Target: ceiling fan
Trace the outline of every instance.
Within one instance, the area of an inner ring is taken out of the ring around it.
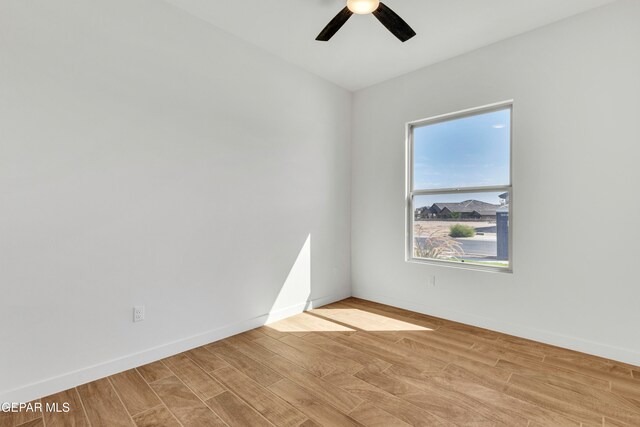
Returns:
[[[347,6],[338,13],[329,23],[315,39],[319,41],[329,41],[353,14],[367,14],[371,13],[392,33],[400,40],[404,42],[410,39],[416,35],[415,31],[399,16],[392,10],[379,0],[347,0]]]

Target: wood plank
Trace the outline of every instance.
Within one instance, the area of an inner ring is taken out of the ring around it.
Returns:
[[[184,354],[203,370],[206,372],[210,372],[223,367],[228,366],[228,363],[219,358],[214,354],[208,350],[204,347],[199,347],[188,351]]]
[[[287,379],[283,379],[269,387],[269,390],[276,394],[288,402],[310,418],[321,425],[336,426],[360,426],[362,425],[350,417],[316,399],[314,394],[308,390]]]
[[[133,423],[126,410],[112,386],[106,378],[76,387],[85,409],[90,423],[93,427],[111,427],[132,426]]]
[[[324,379],[339,387],[385,411],[399,419],[413,426],[454,425],[439,418],[423,409],[401,399],[358,378],[340,373],[328,374]]]
[[[346,326],[323,318],[319,316],[314,315],[312,310],[311,312],[307,312],[291,317],[289,320],[303,330],[307,331],[308,333],[315,332],[326,332],[330,333],[337,332],[355,332],[355,329]]]
[[[638,385],[636,380],[625,381],[619,380],[611,380],[611,389],[614,393],[632,400],[636,402],[640,402],[640,385]]]
[[[505,343],[515,348],[527,349],[530,351],[534,351],[542,355],[550,355],[558,351],[567,351],[559,347],[548,344],[542,343],[524,338],[506,334],[502,334],[498,339],[498,341]]]
[[[497,343],[511,349],[515,351],[526,353],[543,358],[550,352],[545,351],[544,347],[540,347],[532,345],[530,340],[522,339],[515,337],[506,335],[498,338]]]
[[[471,337],[475,339],[483,339],[489,341],[495,341],[502,335],[499,333],[481,328],[454,322],[448,322],[437,330],[441,333],[455,336],[457,335]]]
[[[477,343],[469,350],[472,352],[500,359],[512,360],[515,359],[525,359],[542,362],[545,356],[533,355],[527,352],[509,349],[508,347],[500,345],[500,341],[489,344]]]
[[[507,372],[502,370],[498,371],[493,375],[484,368],[479,369],[469,366],[461,367],[455,364],[450,364],[445,368],[444,372],[476,384],[505,393],[514,398],[528,402],[535,406],[563,415],[568,418],[575,419],[576,423],[580,423],[580,417],[572,417],[572,411],[567,412],[562,410],[562,405],[557,405],[552,402],[548,405],[544,400],[540,401],[535,394],[531,397],[527,399],[528,390],[526,389],[520,392],[507,385],[504,378],[498,378],[500,372],[506,372],[510,378],[513,374]],[[589,425],[593,422],[593,418],[589,418],[589,420],[584,422]]]
[[[278,340],[268,337],[264,337],[253,341],[254,342],[302,367],[317,376],[323,376],[336,370],[335,368],[316,355],[312,354],[308,354],[290,346]]]
[[[329,404],[346,413],[347,413],[362,403],[362,400],[355,396],[312,374],[280,356],[276,356],[269,360],[269,365],[283,376],[303,387],[313,391],[317,398]]]
[[[480,344],[499,347],[500,346],[509,347],[503,342],[499,341],[500,334],[494,335],[493,332],[482,329],[475,331],[469,325],[455,324],[452,325],[448,323],[446,325],[439,328],[436,332],[437,335],[461,342],[472,342],[475,344]]]
[[[542,361],[546,355],[538,350],[514,345],[511,342],[500,339],[505,337],[500,334],[497,337],[487,338],[483,336],[464,331],[452,331],[445,328],[441,328],[433,333],[436,338],[464,343],[472,342],[471,351],[483,353],[488,356],[506,359],[511,357],[527,359],[537,361]]]
[[[160,401],[150,388],[146,382],[135,369],[132,369],[109,377],[109,378],[129,413],[133,415],[146,411],[160,405]]]
[[[226,426],[224,422],[208,407],[176,376],[172,376],[152,383],[151,386],[169,410],[183,426],[188,427]]]
[[[541,425],[564,426],[576,426],[580,424],[579,422],[572,420],[562,415],[505,394],[499,391],[466,380],[447,373],[437,373],[435,374],[428,374],[431,383],[441,387],[450,389],[462,394],[466,395],[478,401],[478,405],[482,405],[493,411],[506,413],[512,416],[515,414],[516,418],[523,417]],[[518,423],[508,422],[507,425],[517,425]]]
[[[301,324],[295,320],[296,316],[292,316],[269,324],[268,328],[284,334],[288,336],[295,334],[299,336],[303,336],[310,332],[309,328],[303,324]]]
[[[247,376],[233,368],[228,367],[217,370],[212,373],[217,379],[255,409],[263,416],[272,423],[277,426],[296,426],[308,419],[299,410],[293,407]]]
[[[413,370],[409,370],[399,367],[393,366],[383,374],[395,380],[403,382],[428,394],[435,394],[441,397],[456,402],[461,407],[474,412],[486,419],[491,421],[499,425],[512,426],[527,426],[529,420],[509,408],[505,406],[496,405],[491,401],[482,400],[477,396],[473,396],[453,387],[450,383],[457,378],[446,374],[422,374]]]
[[[18,426],[16,427],[43,427],[45,426],[43,418],[41,417],[23,424],[21,424]]]
[[[494,367],[489,367],[480,363],[472,361],[456,361],[448,365],[443,371],[482,385],[484,385],[490,388],[500,389],[505,385],[512,374],[510,372]]]
[[[627,380],[631,379],[631,370],[623,369],[617,365],[610,361],[606,361],[596,357],[566,350],[563,354],[554,354],[545,358],[544,363],[564,368],[573,371],[596,377],[606,381],[619,380]]]
[[[462,352],[468,351],[472,346],[476,344],[476,340],[463,337],[453,336],[454,337],[440,333],[436,330],[427,332],[419,331],[406,331],[398,332],[397,335],[401,338],[411,339],[418,342],[423,342],[434,347],[447,349],[452,348],[456,348]]]
[[[438,392],[429,387],[418,388],[411,384],[388,375],[382,374],[378,374],[361,371],[354,376],[372,385],[421,408],[426,410],[430,413],[449,421],[459,426],[493,426],[494,422],[475,411],[464,402],[460,395],[454,396],[450,393]]]
[[[382,371],[391,366],[391,363],[385,361],[366,353],[344,345],[334,340],[328,335],[314,332],[303,337],[303,340],[314,344],[334,354],[338,354],[344,357],[352,360],[370,370],[377,370]]]
[[[54,412],[45,410],[43,413],[44,422],[49,427],[75,426],[80,427],[89,426],[88,420],[76,389],[71,389],[42,398],[42,403],[45,408],[49,405],[53,405],[63,409],[65,403],[69,404],[69,412]]]
[[[358,332],[367,332],[373,336],[377,336],[380,339],[391,342],[395,342],[399,339],[397,335],[398,331],[393,329],[389,326],[383,326],[381,319],[374,319],[371,325],[367,326],[366,316],[366,312],[349,307],[345,307],[338,309],[333,309],[330,311],[323,311],[324,309],[317,309],[317,311],[311,312],[312,315],[325,320],[330,321],[343,326],[355,330],[353,331],[344,331],[330,332],[330,334],[350,336]],[[414,330],[420,330],[416,325]],[[353,319],[358,319],[356,323]]]
[[[403,318],[407,317],[412,318],[416,318],[420,317],[431,320],[439,325],[447,321],[445,320],[422,314],[412,311],[376,302],[353,297],[348,297],[350,298],[333,303],[343,305],[343,304],[352,305],[366,311],[372,309],[382,313],[387,316],[392,317],[400,316]],[[330,307],[333,305],[325,306]]]
[[[364,402],[349,413],[352,418],[364,425],[368,427],[410,427],[410,425],[385,411],[368,402]]]
[[[569,371],[565,369],[542,363],[521,360],[516,363],[505,360],[499,360],[495,367],[497,367],[513,373],[517,373],[521,375],[535,380],[560,386],[564,386],[570,389],[577,384],[582,384],[586,386],[603,390],[609,390],[610,386],[609,382],[593,377],[574,372]]]
[[[608,369],[608,373],[609,372],[614,375],[619,376],[624,379],[633,378],[632,372],[631,368],[625,365],[616,363],[612,361],[607,361],[612,364],[611,365]]]
[[[380,314],[358,308],[348,306],[344,306],[339,308],[325,308],[315,309],[308,313],[326,320],[335,322],[346,327],[357,331],[380,332],[386,332],[385,336],[393,337],[394,333],[401,331],[427,331],[432,329],[428,327],[419,325],[409,319],[405,320],[399,320]]]
[[[428,319],[434,322],[439,325],[450,323],[456,323],[450,321],[414,311],[409,310],[373,301],[367,300],[352,297],[346,300],[347,302],[354,301],[361,305],[365,307],[369,307],[374,308],[385,311],[391,315],[395,314],[405,316]]]
[[[434,343],[428,343],[415,341],[415,337],[411,339],[404,338],[397,342],[396,345],[407,349],[415,353],[423,355],[440,361],[446,364],[449,363],[463,361],[475,361],[490,366],[494,366],[498,360],[498,357],[488,356],[479,353],[473,352],[469,349],[463,350],[459,350],[451,347],[438,345],[438,347],[434,347]]]
[[[509,381],[508,385],[504,387],[503,391],[507,394],[534,404],[558,413],[564,414],[568,417],[589,425],[602,424],[602,416],[595,415],[589,410],[582,407],[575,402],[571,401],[569,392],[552,386],[522,377],[517,374],[513,374]]]
[[[314,344],[299,337],[289,336],[281,339],[280,341],[309,355],[313,355],[319,358],[335,368],[335,370],[344,372],[348,374],[354,374],[363,368],[363,365],[355,361],[338,354],[331,353]]]
[[[205,402],[226,424],[232,427],[243,427],[248,426],[265,427],[273,425],[247,404],[231,392],[226,391],[210,399]]]
[[[551,385],[544,384],[540,390],[545,392],[549,396],[556,396],[563,399],[600,417],[604,416],[634,425],[640,425],[640,404],[620,397],[607,391],[586,388],[580,384],[575,390],[564,389]],[[515,375],[509,381],[510,384],[517,384],[524,387],[528,386],[533,388],[534,384],[540,388],[540,384],[527,378]]]
[[[157,361],[152,363],[135,368],[141,375],[147,383],[150,383],[172,376],[173,374],[164,364],[162,361]]]
[[[265,335],[265,336],[277,339],[281,338],[287,335],[287,333],[281,332],[278,331],[270,327],[270,325],[265,325],[254,330],[256,331]],[[261,337],[259,338],[263,338],[265,337]]]
[[[249,340],[252,340],[264,337],[265,335],[264,333],[257,329],[253,329],[253,330],[246,331],[242,333],[237,335],[238,336],[245,338]]]
[[[201,399],[205,400],[210,398],[226,390],[223,386],[200,368],[184,354],[181,354],[162,360],[172,372]]]
[[[626,424],[613,420],[610,419],[606,417],[604,417],[603,423],[603,427],[631,427]]]
[[[180,427],[181,425],[171,413],[164,405],[161,405],[132,417],[137,427]]]
[[[224,343],[233,347],[237,349],[251,358],[257,361],[262,361],[270,358],[277,355],[252,341],[244,337],[244,335],[238,335],[240,336],[235,336],[225,339]],[[264,337],[264,334],[261,335]]]
[[[428,316],[416,316],[417,313],[409,312],[401,309],[397,309],[389,306],[370,304],[359,302],[351,302],[344,300],[337,303],[333,306],[328,308],[354,308],[369,313],[382,316],[387,318],[421,327],[417,329],[423,331],[425,327],[429,332],[436,330],[444,322]],[[398,328],[395,332],[406,331],[406,329]]]
[[[263,386],[268,386],[282,379],[282,376],[263,364],[251,358],[233,346],[223,345],[214,348],[210,348],[211,351],[236,369],[245,374]]]
[[[349,337],[335,337],[336,341],[347,346],[372,355],[393,364],[414,367],[423,371],[428,371],[432,372],[441,370],[447,364],[443,361],[424,356],[418,356],[410,349],[398,345],[374,338],[367,334],[357,334]]]

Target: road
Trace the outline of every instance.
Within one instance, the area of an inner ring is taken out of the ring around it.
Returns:
[[[495,257],[497,254],[497,242],[494,240],[484,239],[462,238],[453,239],[460,244],[463,251],[464,251],[465,255],[477,257]]]

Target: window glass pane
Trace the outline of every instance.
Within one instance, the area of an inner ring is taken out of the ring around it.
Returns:
[[[414,189],[424,189],[477,187],[510,185],[510,161],[511,109],[496,111],[413,128],[413,183]]]
[[[464,263],[509,268],[509,192],[483,192],[481,193],[459,193],[417,196],[413,200],[413,249],[415,258],[444,260]]]

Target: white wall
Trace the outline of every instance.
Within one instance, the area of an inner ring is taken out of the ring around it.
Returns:
[[[302,310],[308,300],[320,303],[350,295],[350,128],[351,94],[250,46],[161,1],[3,0],[0,4],[0,326],[0,402],[33,398],[146,362],[264,323],[269,312],[271,319]],[[132,306],[146,304],[147,320],[132,324]]]
[[[637,278],[640,249],[640,200],[638,196],[640,137],[640,1],[627,0],[567,20],[355,93],[352,160],[352,278],[354,295],[601,355],[640,365],[640,283]],[[404,262],[404,126],[405,122],[510,99],[515,99],[513,159],[514,211],[514,274],[490,273],[408,263]],[[436,274],[436,288],[427,286],[427,276]]]

